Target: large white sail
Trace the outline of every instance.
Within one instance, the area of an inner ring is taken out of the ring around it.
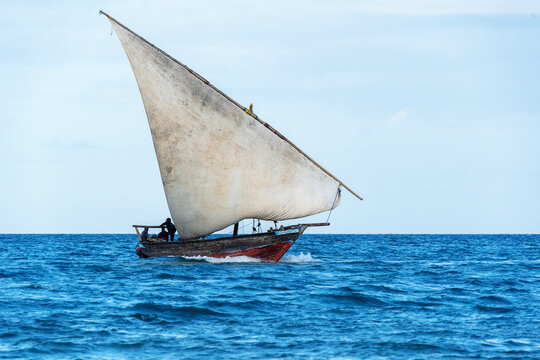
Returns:
[[[114,20],[109,17],[129,59],[141,93],[150,127],[170,213],[182,238],[193,238],[210,234],[248,217],[266,220],[282,220],[302,217],[333,209],[339,202],[339,182],[258,121],[192,71]]]

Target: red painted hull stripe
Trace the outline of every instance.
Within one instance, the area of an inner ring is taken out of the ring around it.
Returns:
[[[293,241],[284,241],[286,242],[277,243],[263,246],[259,247],[236,251],[203,255],[203,256],[219,258],[245,256],[259,259],[272,262],[278,262],[281,258],[293,244]],[[168,255],[154,255],[144,254],[143,249],[139,249],[140,253],[145,257],[159,257],[170,256]]]

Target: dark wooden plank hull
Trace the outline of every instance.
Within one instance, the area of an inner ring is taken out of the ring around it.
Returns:
[[[171,256],[180,256],[184,257],[203,256],[221,258],[228,257],[247,256],[271,262],[277,262],[286,252],[309,225],[296,225],[280,231],[241,236],[199,240],[190,240],[175,242],[155,242],[143,241],[139,242],[136,251],[141,258]]]

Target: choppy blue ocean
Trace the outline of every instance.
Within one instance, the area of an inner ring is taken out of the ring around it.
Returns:
[[[342,358],[365,359],[404,358],[408,359],[459,358],[540,358],[540,235],[306,235],[296,242],[279,264],[260,263],[248,258],[218,260],[169,258],[139,259],[135,254],[136,237],[132,235],[0,235],[0,358],[197,358]]]

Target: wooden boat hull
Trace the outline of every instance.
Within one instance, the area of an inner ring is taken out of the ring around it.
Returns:
[[[173,256],[190,257],[199,256],[220,258],[229,257],[246,256],[256,258],[264,261],[275,262],[279,261],[300,235],[304,232],[306,228],[316,224],[302,224],[285,228],[281,230],[256,234],[198,240],[190,240],[174,242],[158,241],[160,242],[140,241],[136,249],[137,255],[142,258],[154,257]]]

